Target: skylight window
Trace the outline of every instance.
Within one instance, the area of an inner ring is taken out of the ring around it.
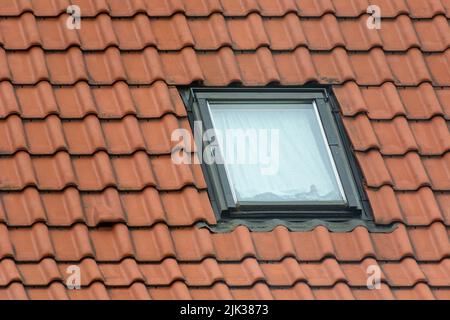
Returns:
[[[220,218],[244,217],[315,218],[344,218],[365,216],[365,197],[353,158],[343,143],[344,134],[340,129],[326,90],[284,89],[245,89],[225,88],[221,89],[195,88],[186,93],[188,110],[198,150],[198,157],[202,163],[208,184],[210,198]]]

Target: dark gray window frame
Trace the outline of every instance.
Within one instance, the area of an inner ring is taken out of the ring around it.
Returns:
[[[193,87],[180,89],[186,107],[191,128],[194,129],[194,121],[202,121],[204,131],[213,127],[206,101],[225,101],[229,102],[247,100],[251,102],[270,100],[316,104],[322,124],[344,191],[347,201],[347,205],[331,203],[327,204],[317,202],[305,203],[265,203],[246,203],[242,205],[236,205],[232,193],[230,184],[223,164],[216,164],[208,165],[202,162],[202,168],[208,187],[208,194],[217,218],[222,220],[235,219],[270,219],[274,218],[298,221],[310,219],[319,219],[337,221],[352,219],[372,220],[371,210],[363,186],[361,173],[354,156],[339,113],[339,108],[330,88],[326,87],[302,88],[284,87],[280,88],[256,87],[235,87]]]

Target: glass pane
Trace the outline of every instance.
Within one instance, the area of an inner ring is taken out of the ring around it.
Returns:
[[[310,202],[308,201],[339,202],[345,203],[345,199],[335,166],[330,153],[317,111],[313,105],[301,104],[216,104],[209,104],[210,111],[218,142],[227,173],[235,198],[239,202],[247,201],[268,202],[280,201],[282,202],[291,201]]]

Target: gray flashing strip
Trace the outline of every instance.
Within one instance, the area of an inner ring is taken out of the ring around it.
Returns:
[[[283,226],[292,231],[301,231],[305,232],[314,230],[317,226],[324,226],[331,232],[350,232],[359,226],[365,227],[370,233],[391,233],[398,227],[398,223],[384,226],[377,225],[370,221],[355,219],[343,221],[326,221],[318,219],[314,219],[305,221],[289,221],[277,219],[265,220],[266,221],[233,219],[228,221],[221,221],[214,225],[209,224],[205,222],[199,222],[195,225],[200,228],[206,228],[215,233],[227,233],[231,232],[239,226],[245,226],[255,232],[270,232],[278,226]]]

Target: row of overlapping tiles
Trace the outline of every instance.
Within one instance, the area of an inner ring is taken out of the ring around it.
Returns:
[[[387,51],[404,51],[415,46],[426,52],[440,52],[446,50],[450,42],[450,30],[448,19],[443,15],[438,15],[431,19],[412,19],[405,14],[396,18],[382,20],[380,29],[369,29],[366,24],[369,16],[365,15],[352,19],[338,19],[334,14],[327,14],[319,18],[301,18],[293,12],[285,16],[266,18],[256,13],[242,18],[229,19],[218,12],[203,18],[190,18],[180,13],[167,18],[151,18],[144,14],[139,14],[130,18],[114,18],[107,14],[101,14],[95,18],[83,19],[79,29],[68,29],[65,22],[71,18],[65,14],[57,17],[37,18],[31,13],[26,13],[20,16],[7,18],[0,20],[0,42],[6,50],[25,50],[33,46],[39,46],[46,50],[64,50],[72,46],[80,47],[83,51],[102,50],[114,45],[122,50],[141,50],[146,47],[153,46],[160,50],[179,50],[185,47],[193,47],[198,50],[215,50],[226,46],[238,50],[253,50],[264,46],[276,51],[287,51],[303,45],[312,50],[330,50],[336,47],[344,47],[350,51],[365,51],[375,47],[380,47]]]
[[[117,224],[112,228],[100,228],[88,230],[81,223],[68,230],[49,230],[41,223],[30,229],[9,230],[10,238],[16,243],[14,256],[9,242],[2,242],[2,258],[0,264],[0,297],[22,298],[28,295],[16,295],[24,290],[23,283],[29,292],[34,289],[49,290],[56,284],[62,298],[67,294],[87,298],[92,287],[100,284],[104,290],[113,291],[120,288],[130,290],[137,282],[145,290],[165,289],[167,294],[173,293],[173,285],[178,282],[184,290],[195,289],[211,290],[218,284],[229,290],[253,290],[261,284],[272,290],[288,291],[300,284],[309,288],[310,295],[296,298],[322,298],[317,293],[326,288],[330,290],[341,284],[348,290],[350,299],[354,290],[381,298],[401,298],[391,293],[390,287],[399,290],[426,291],[428,298],[448,297],[448,281],[450,274],[450,260],[442,257],[449,254],[447,229],[441,223],[435,223],[431,227],[409,230],[409,241],[405,227],[401,226],[393,232],[386,234],[368,233],[364,227],[358,227],[350,233],[332,233],[322,226],[308,232],[289,232],[285,227],[278,227],[271,232],[251,232],[245,227],[239,227],[230,233],[212,234],[206,229],[193,228],[169,230],[165,224],[159,224],[151,229],[130,230],[123,225]],[[80,267],[82,290],[67,290],[62,284],[66,279],[68,266]],[[380,266],[382,286],[381,290],[360,289],[367,285],[367,268],[372,265]],[[224,298],[228,296],[215,296],[211,293],[210,298]],[[442,291],[442,295],[432,295],[436,291]],[[173,299],[178,296],[159,296]],[[189,299],[189,294],[181,296]],[[132,295],[127,298],[139,298]]]
[[[351,287],[344,283],[340,282],[330,287],[313,287],[303,282],[298,282],[291,287],[271,287],[265,283],[259,282],[250,287],[230,287],[220,281],[209,287],[188,287],[184,282],[176,281],[169,286],[147,286],[141,282],[134,282],[128,287],[108,287],[100,282],[95,282],[88,287],[84,287],[78,290],[68,290],[61,282],[53,282],[45,287],[24,287],[20,282],[13,282],[8,287],[0,288],[0,299],[31,299],[42,300],[53,299],[108,300],[112,299],[119,300],[147,300],[151,299],[158,300],[168,300],[172,299],[181,300],[188,300],[192,299],[207,300],[213,299],[226,300],[234,299],[255,300],[287,299],[292,300],[328,300],[337,299],[342,300],[367,299],[382,299],[389,300],[396,299],[419,300],[429,300],[436,299],[449,300],[450,291],[445,288],[431,287],[421,282],[412,287],[390,287],[384,283],[380,284],[380,289],[374,290],[369,290],[359,287]]]
[[[148,84],[158,80],[164,80],[170,84],[186,85],[196,81],[202,81],[207,85],[226,85],[237,82],[247,85],[264,85],[277,82],[287,85],[298,85],[313,81],[317,81],[326,84],[338,84],[353,80],[360,85],[372,86],[390,82],[403,86],[415,86],[427,81],[436,86],[450,86],[450,49],[440,53],[424,54],[417,48],[410,49],[406,52],[386,54],[381,48],[374,48],[367,52],[348,52],[340,46],[329,52],[312,52],[302,46],[292,51],[277,53],[271,52],[269,48],[263,47],[251,52],[236,52],[228,47],[223,47],[217,51],[207,52],[199,52],[190,47],[177,51],[159,51],[153,47],[148,47],[141,51],[121,51],[115,47],[110,47],[104,51],[96,51],[85,53],[73,46],[66,51],[45,51],[38,47],[33,47],[26,51],[6,51],[0,48],[0,80],[8,80],[18,84],[34,84],[45,79],[56,85],[70,85],[80,81],[86,81],[93,85],[109,85],[122,80],[130,84]]]
[[[69,227],[49,227],[39,221],[31,227],[8,227],[0,222],[1,259],[13,258],[18,263],[36,263],[47,257],[53,258],[60,262],[78,262],[85,258],[94,258],[97,262],[116,263],[126,258],[131,258],[140,262],[160,263],[167,258],[173,258],[178,261],[187,263],[200,262],[209,257],[224,263],[237,263],[247,257],[255,257],[258,261],[277,262],[291,256],[303,262],[318,262],[328,257],[332,257],[341,262],[358,262],[370,257],[380,261],[397,262],[409,257],[421,262],[439,262],[450,255],[449,231],[443,223],[437,222],[425,227],[406,227],[400,223],[392,232],[369,232],[366,227],[360,226],[349,232],[332,232],[323,226],[319,226],[310,231],[289,231],[285,226],[279,226],[271,231],[250,231],[246,226],[240,226],[229,232],[223,233],[214,233],[205,228],[195,226],[173,228],[162,222],[158,223],[151,227],[130,227],[120,222],[111,223],[92,228],[81,222]]]
[[[34,85],[14,85],[7,81],[0,81],[0,120],[17,113],[22,119],[43,119],[52,113],[63,119],[68,119],[80,120],[90,114],[94,115],[103,120],[112,119],[121,119],[128,115],[134,115],[140,119],[160,118],[169,113],[181,118],[186,116],[186,110],[175,87],[169,86],[163,81],[157,81],[152,84],[138,86],[128,85],[124,81],[119,81],[110,86],[94,86],[82,81],[73,85],[59,86],[42,81]],[[362,113],[367,115],[370,120],[390,120],[398,116],[403,116],[410,120],[428,120],[436,116],[440,116],[448,120],[450,112],[450,89],[446,87],[433,87],[430,83],[424,82],[418,86],[396,87],[394,83],[387,82],[379,86],[359,86],[352,82],[348,82],[342,85],[334,85],[333,90],[339,101],[342,114],[347,117],[348,123],[352,122],[350,118]]]
[[[192,0],[188,1],[176,0],[57,0],[50,1],[31,0],[22,0],[14,2],[4,2],[0,8],[0,15],[9,16],[17,16],[25,12],[32,12],[37,16],[56,16],[64,12],[69,5],[76,5],[80,7],[84,16],[92,17],[102,13],[108,13],[113,16],[119,17],[132,16],[139,12],[143,12],[155,17],[164,16],[170,16],[178,12],[182,12],[189,16],[207,16],[215,12],[221,12],[228,16],[245,16],[252,12],[257,12],[264,16],[282,16],[289,12],[294,12],[307,17],[313,16],[315,17],[330,13],[340,17],[353,17],[361,15],[367,12],[367,8],[371,5],[375,5],[380,8],[382,17],[395,17],[401,14],[409,14],[413,17],[420,18],[429,18],[439,14],[448,14],[450,10],[450,4],[448,0],[431,0],[427,1],[417,0],[244,0]]]
[[[28,186],[34,186],[44,191],[61,190],[69,186],[75,186],[84,191],[100,191],[111,185],[121,190],[139,191],[148,186],[153,186],[161,190],[178,190],[186,186],[191,185],[201,189],[206,187],[199,164],[194,164],[195,160],[192,156],[192,164],[175,164],[170,155],[150,156],[142,150],[131,155],[121,156],[108,155],[104,150],[89,156],[70,156],[66,151],[61,151],[51,156],[32,156],[23,150],[11,155],[0,157],[0,164],[5,170],[0,180],[0,185],[3,190],[21,190]],[[450,152],[441,157],[420,157],[415,151],[399,157],[383,157],[379,151],[369,151],[356,154],[363,170],[368,187],[377,188],[386,185],[392,185],[396,190],[413,191],[427,185],[436,191],[450,191],[450,186],[448,176],[448,171]]]
[[[113,187],[107,187],[102,191],[81,191],[72,185],[61,191],[40,191],[34,187],[29,187],[19,191],[4,191],[0,197],[0,221],[11,227],[19,227],[30,226],[37,222],[42,222],[49,226],[55,227],[62,226],[68,227],[80,221],[91,227],[118,222],[122,222],[131,227],[138,227],[151,226],[158,222],[164,222],[170,226],[190,226],[196,222],[204,221],[212,224],[216,221],[209,204],[209,200],[205,190],[198,190],[192,186],[188,186],[180,190],[162,191],[150,186],[137,191],[119,190]],[[401,222],[411,226],[425,226],[437,221],[450,225],[449,198],[448,192],[437,192],[428,187],[422,187],[416,191],[396,191],[390,186],[384,186],[379,189],[371,188],[366,189],[372,207],[375,222],[381,224],[390,224],[394,222]]]
[[[179,141],[175,139],[171,140],[171,133],[177,129],[191,130],[187,118],[178,118],[172,114],[167,114],[161,118],[139,119],[133,115],[128,115],[121,119],[100,119],[94,115],[89,115],[81,119],[62,119],[56,115],[50,115],[43,119],[24,119],[15,114],[0,120],[0,132],[4,138],[0,143],[0,154],[13,154],[21,150],[26,151],[31,155],[51,155],[62,150],[66,151],[71,155],[91,155],[100,150],[106,151],[111,155],[128,155],[140,150],[152,155],[159,155],[170,154]],[[445,154],[450,148],[450,134],[448,128],[448,120],[440,116],[436,116],[430,120],[416,121],[408,121],[405,117],[400,116],[388,121],[370,120],[364,113],[355,117],[344,117],[345,124],[356,151],[366,151],[370,149],[379,149],[382,155],[390,156],[403,155],[413,150],[423,156],[435,156]]]
[[[338,262],[332,258],[328,258],[320,262],[308,263],[302,263],[291,257],[287,257],[280,262],[274,263],[259,262],[254,258],[247,258],[238,263],[221,263],[212,258],[208,258],[198,263],[181,263],[171,257],[157,264],[147,263],[138,263],[134,259],[126,258],[119,263],[111,264],[98,262],[91,258],[83,259],[79,264],[63,263],[57,263],[51,258],[46,258],[35,264],[16,264],[12,259],[5,259],[0,262],[0,269],[5,276],[0,279],[0,287],[8,286],[12,282],[22,282],[30,286],[46,286],[55,281],[65,281],[67,277],[66,271],[69,266],[78,266],[82,275],[80,285],[86,287],[96,281],[104,282],[108,286],[129,286],[134,282],[140,281],[152,286],[167,286],[176,281],[184,281],[190,286],[210,286],[218,282],[224,282],[229,286],[251,286],[258,282],[266,282],[272,286],[292,286],[298,282],[303,281],[312,286],[332,286],[339,282],[346,283],[353,287],[362,287],[367,285],[367,268],[372,265],[379,266],[381,270],[381,281],[393,287],[412,287],[420,282],[426,283],[432,286],[447,286],[450,269],[450,259],[445,259],[438,263],[417,263],[413,258],[406,258],[399,262],[378,262],[371,257],[357,263],[348,263]],[[399,274],[406,275],[400,278]]]

